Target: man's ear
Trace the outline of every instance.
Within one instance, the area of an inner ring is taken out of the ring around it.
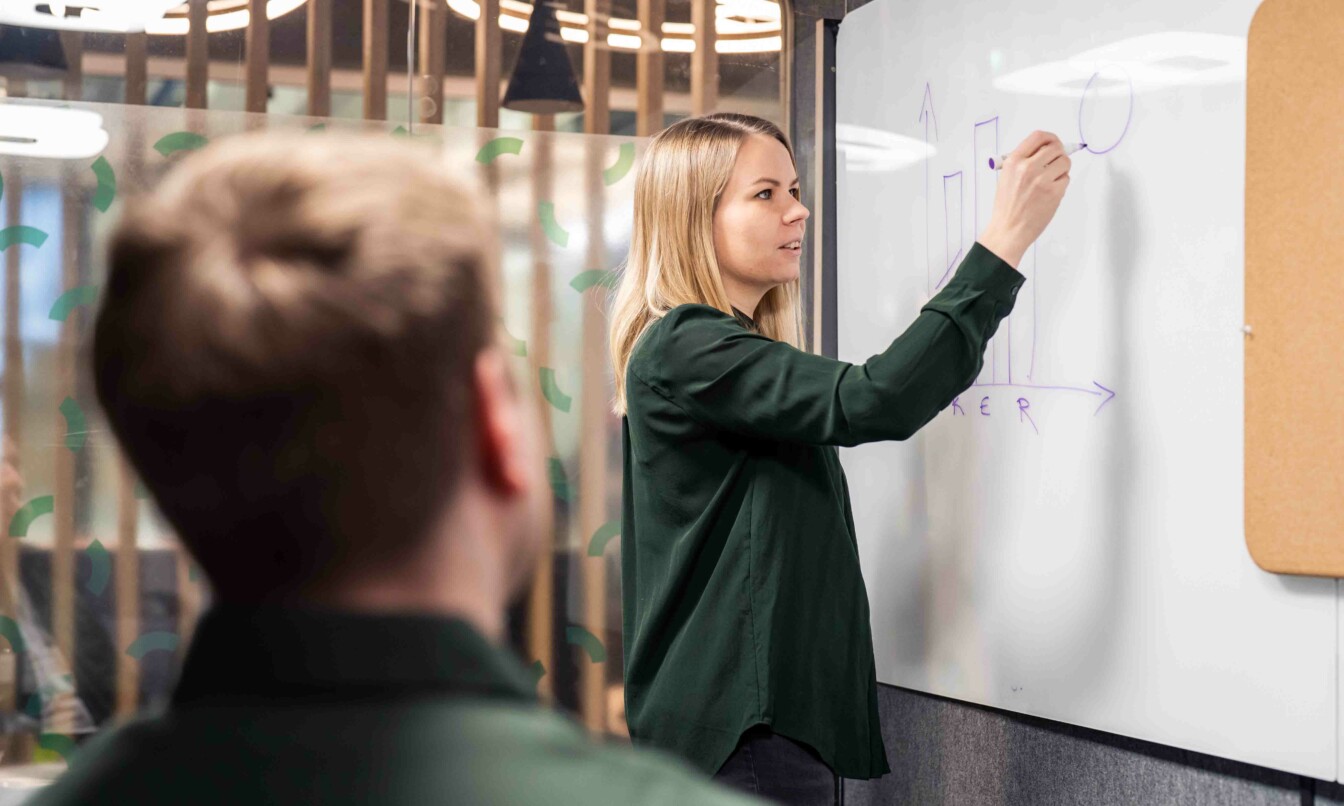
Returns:
[[[475,425],[476,460],[484,483],[494,494],[509,497],[526,492],[532,475],[527,465],[530,454],[524,442],[528,436],[525,419],[528,415],[527,402],[519,394],[503,353],[498,347],[490,346],[480,352],[475,359],[473,370],[473,402]]]

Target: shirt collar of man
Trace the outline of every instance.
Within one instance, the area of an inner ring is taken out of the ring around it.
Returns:
[[[174,706],[207,705],[221,701],[286,702],[305,699],[341,700],[352,697],[400,696],[433,693],[536,702],[535,681],[522,665],[463,620],[433,615],[361,613],[268,606],[219,605],[210,610],[199,622],[173,700]]]

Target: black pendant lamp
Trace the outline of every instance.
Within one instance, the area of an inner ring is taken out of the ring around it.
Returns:
[[[555,4],[549,0],[535,0],[529,24],[502,104],[504,108],[536,115],[581,111],[584,107],[582,95],[560,32],[560,25],[555,12]]]
[[[53,29],[0,25],[0,74],[8,78],[28,80],[39,80],[61,78],[68,72],[68,64],[60,39],[60,32]]]

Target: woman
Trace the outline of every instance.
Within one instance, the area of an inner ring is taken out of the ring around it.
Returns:
[[[835,446],[908,438],[970,385],[982,367],[984,346],[1011,308],[1024,278],[1014,268],[1056,211],[1069,180],[1070,162],[1057,138],[1037,131],[1013,151],[1001,175],[991,221],[952,279],[886,351],[857,366],[800,351],[799,257],[808,211],[801,203],[791,147],[777,126],[747,115],[720,114],[680,121],[654,138],[638,170],[632,245],[616,297],[610,339],[624,439],[623,594],[627,718],[633,740],[676,752],[725,783],[787,803],[837,803],[841,778],[874,778],[889,772],[880,731],[868,608],[844,473]]]

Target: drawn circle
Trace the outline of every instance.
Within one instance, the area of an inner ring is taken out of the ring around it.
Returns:
[[[1134,95],[1132,78],[1124,70],[1124,80],[1127,85],[1125,96],[1127,101],[1123,125],[1099,125],[1098,121],[1092,121],[1093,132],[1090,136],[1086,130],[1089,106],[1096,112],[1101,100],[1094,93],[1092,102],[1089,104],[1089,93],[1102,74],[1099,70],[1093,74],[1085,86],[1079,105],[1079,142],[1087,143],[1086,150],[1094,154],[1104,154],[1116,148],[1125,137],[1132,120],[1134,105]],[[1118,128],[1120,133],[1112,138],[1107,133]],[[1118,122],[1119,114],[1104,116]],[[1108,143],[1103,148],[1102,143]]]

